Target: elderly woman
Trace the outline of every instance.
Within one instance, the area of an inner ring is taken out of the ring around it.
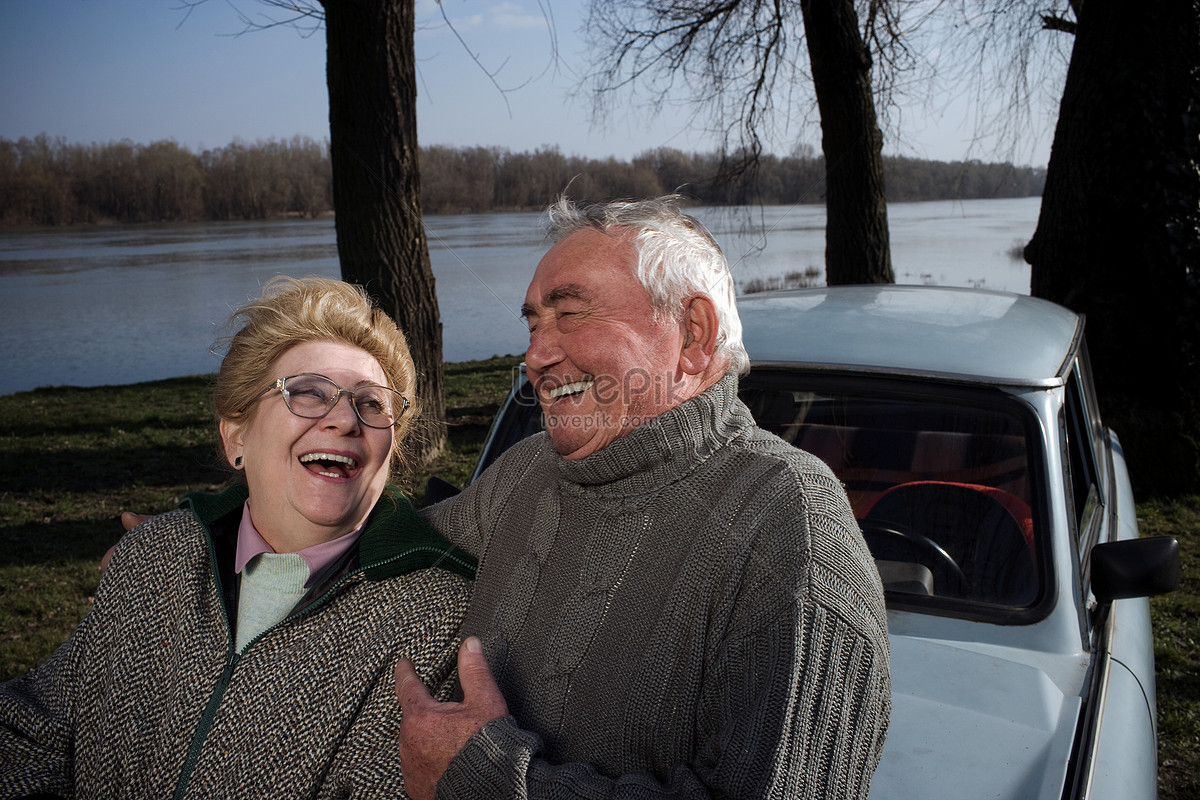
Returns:
[[[474,561],[442,540],[399,493],[387,488],[415,411],[413,363],[401,331],[356,288],[337,281],[280,279],[234,316],[243,325],[232,338],[217,380],[214,397],[224,455],[241,479],[219,494],[188,494],[176,510],[151,519],[123,537],[101,582],[92,611],[45,665],[0,687],[0,796],[127,797],[398,797],[402,788],[395,738],[399,717],[391,671],[401,656],[413,660],[429,685],[441,685],[453,669],[457,631],[466,608]]]

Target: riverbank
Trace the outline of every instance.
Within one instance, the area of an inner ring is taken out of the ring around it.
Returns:
[[[11,141],[0,137],[0,153],[8,156],[11,168],[0,172],[0,225],[44,225],[294,219],[316,219],[332,214],[332,168],[328,144],[305,137],[244,143],[193,153],[172,140],[140,144],[127,141],[83,144],[43,135]],[[763,204],[821,203],[825,193],[824,159],[815,154],[782,156],[762,154],[759,169],[743,176],[745,184],[732,194],[718,178],[728,157],[718,152],[686,154],[671,148],[656,148],[631,160],[565,155],[553,146],[531,152],[513,152],[501,147],[420,147],[421,205],[425,214],[477,214],[506,211],[541,211],[559,189],[581,200],[666,194],[684,186],[686,195],[700,205],[725,205],[734,194],[740,203]],[[889,202],[1041,196],[1046,168],[974,161],[942,162],[885,155],[883,167]]]
[[[121,536],[120,511],[133,510],[156,513],[171,509],[187,491],[217,489],[227,477],[217,454],[216,424],[209,409],[210,377],[198,376],[127,385],[89,388],[60,387],[0,396],[0,613],[0,681],[12,678],[42,662],[70,633],[89,608],[99,579],[99,557]],[[1200,497],[1194,495],[1137,504],[1142,535],[1174,535],[1182,542],[1184,577],[1178,592],[1152,600],[1156,637],[1160,755],[1160,798],[1173,800],[1200,796],[1200,539]],[[446,364],[448,448],[438,459],[415,475],[406,488],[421,505],[426,477],[435,474],[460,486],[466,482],[493,416],[508,389],[520,356]]]

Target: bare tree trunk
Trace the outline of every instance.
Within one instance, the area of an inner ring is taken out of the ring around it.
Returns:
[[[413,0],[322,0],[325,16],[334,204],[339,258],[344,279],[364,286],[406,333],[419,375],[418,389],[425,422],[418,430],[417,457],[429,457],[442,449],[446,437],[442,350],[442,328],[422,217],[417,143]]]
[[[1049,165],[1038,226],[1024,254],[1032,267],[1031,293],[1085,313],[1097,384],[1106,415],[1122,435],[1138,490],[1172,491],[1194,485],[1197,475],[1197,346],[1196,272],[1200,259],[1200,178],[1198,174],[1200,95],[1200,4],[1189,2],[1139,4],[1090,0],[1082,5]]]
[[[871,58],[859,31],[853,0],[802,0],[801,6],[815,92],[820,113],[826,168],[826,275],[828,284],[893,283],[882,159],[882,137],[877,122],[870,76]]]

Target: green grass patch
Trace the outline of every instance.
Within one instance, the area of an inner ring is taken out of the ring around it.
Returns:
[[[1175,536],[1181,543],[1182,577],[1178,591],[1150,599],[1155,635],[1155,655],[1159,724],[1159,770],[1160,800],[1182,800],[1200,797],[1200,641],[1200,536],[1200,496],[1192,495],[1169,500],[1152,500],[1138,504],[1139,532],[1144,536],[1164,535]]]

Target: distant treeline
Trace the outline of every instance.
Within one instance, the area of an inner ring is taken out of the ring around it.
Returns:
[[[42,135],[13,141],[0,138],[0,225],[61,225],[99,223],[261,219],[317,216],[332,213],[331,166],[328,144],[305,137],[244,143],[193,153],[170,140],[141,145],[127,140],[102,144],[76,144]],[[659,195],[678,190],[704,205],[821,203],[824,193],[824,159],[810,151],[787,157],[765,156],[752,180],[732,186],[713,181],[723,161],[720,154],[689,154],[663,147],[626,161],[564,156],[555,147],[517,154],[501,147],[421,148],[422,203],[425,214],[446,214],[540,209],[567,186],[572,197],[591,200]],[[894,201],[1040,196],[1044,185],[1045,169],[974,161],[950,163],[893,157],[884,158],[888,199]]]

